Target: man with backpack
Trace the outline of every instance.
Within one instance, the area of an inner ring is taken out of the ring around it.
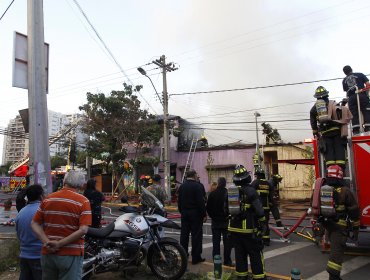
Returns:
[[[345,154],[348,132],[348,128],[347,126],[352,117],[352,116],[347,107],[338,105],[334,100],[329,100],[329,92],[323,86],[319,86],[316,90],[314,96],[317,100],[310,111],[310,122],[314,137],[319,140],[319,150],[324,154],[326,166],[335,165],[335,164],[341,166],[344,170],[345,166]]]
[[[327,176],[324,181],[325,183],[320,189],[320,212],[318,220],[324,227],[326,229],[331,248],[329,258],[326,269],[329,274],[329,280],[341,280],[340,276],[346,244],[347,238],[352,231],[353,234],[352,239],[357,240],[359,225],[359,208],[356,200],[350,189],[345,184],[343,177],[343,169],[338,165],[333,165],[327,168]]]
[[[228,190],[228,196],[229,212],[231,216],[228,229],[231,234],[232,241],[235,249],[235,260],[236,266],[235,273],[239,279],[248,279],[248,255],[250,259],[252,274],[252,278],[266,280],[266,276],[264,267],[263,246],[263,242],[261,237],[266,233],[267,226],[263,208],[260,199],[256,190],[250,185],[251,181],[251,175],[243,165],[237,165],[234,171],[233,181],[236,187],[236,192],[230,187]]]

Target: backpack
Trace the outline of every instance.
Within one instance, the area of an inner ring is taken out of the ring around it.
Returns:
[[[319,123],[322,124],[329,122],[331,119],[331,118],[328,113],[328,108],[325,100],[321,99],[318,99],[315,104],[315,105],[317,112],[317,118]]]
[[[335,191],[334,187],[324,184],[325,180],[322,178],[318,178],[315,183],[312,199],[312,213],[315,219],[318,219],[319,217],[332,218],[336,217],[335,200]]]
[[[331,218],[336,216],[335,201],[335,191],[334,187],[327,185],[322,185],[320,191],[320,210],[321,216],[325,217],[326,218]]]
[[[241,211],[241,199],[239,187],[236,186],[236,185],[232,185],[227,188],[227,196],[228,206],[227,204],[229,214],[233,216],[238,215]]]

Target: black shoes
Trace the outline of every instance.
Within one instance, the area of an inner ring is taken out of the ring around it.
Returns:
[[[279,222],[276,222],[276,227],[281,228],[283,228],[283,225],[281,221],[277,221]]]
[[[192,264],[195,265],[201,263],[205,261],[205,258],[200,258],[199,260],[195,260],[195,262],[193,259]]]
[[[230,267],[235,267],[232,262],[232,261],[228,262],[224,262],[224,265]]]

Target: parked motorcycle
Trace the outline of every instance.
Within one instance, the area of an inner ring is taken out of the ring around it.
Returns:
[[[98,229],[90,227],[85,237],[85,254],[83,264],[83,279],[88,279],[91,275],[114,270],[136,268],[146,259],[149,267],[156,277],[163,280],[173,280],[180,279],[186,271],[187,263],[187,255],[184,249],[177,240],[169,237],[160,237],[158,227],[179,229],[181,228],[173,221],[154,213],[156,209],[163,211],[164,208],[161,202],[150,192],[144,188],[141,188],[142,192],[141,198],[143,202],[148,208],[143,211],[136,207],[130,206],[125,210],[132,213],[125,213],[120,216],[113,222],[103,228]]]

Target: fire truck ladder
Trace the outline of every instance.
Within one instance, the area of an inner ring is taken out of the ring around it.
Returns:
[[[49,138],[49,146],[55,143],[56,142],[71,131],[73,129],[78,126],[81,121],[81,119],[78,119],[70,123],[65,126],[56,134],[50,137]],[[9,174],[13,173],[16,169],[25,164],[28,163],[29,159],[29,155],[28,155],[16,162],[11,165],[8,172]]]
[[[185,166],[183,175],[182,180],[182,182],[184,182],[187,171],[191,169],[194,157],[195,152],[197,147],[198,139],[196,139],[192,138],[192,140],[189,152],[187,159],[187,161]]]

